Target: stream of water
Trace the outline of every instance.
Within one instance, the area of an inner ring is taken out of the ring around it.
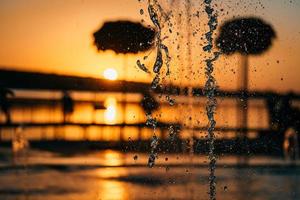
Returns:
[[[216,200],[216,179],[215,175],[216,161],[214,142],[215,139],[214,130],[216,123],[214,116],[217,101],[215,97],[216,87],[216,81],[213,75],[214,69],[213,62],[221,55],[217,52],[212,53],[213,49],[213,34],[217,27],[217,15],[212,7],[212,0],[204,0],[204,8],[208,18],[208,22],[207,24],[209,29],[205,36],[207,43],[203,48],[203,51],[208,53],[210,57],[205,60],[206,65],[205,69],[205,73],[207,80],[205,84],[205,94],[207,98],[207,104],[206,109],[209,122],[208,130],[209,152],[208,156],[209,160],[209,188],[210,200]],[[167,68],[166,76],[170,75],[170,61],[171,59],[168,48],[163,42],[162,33],[162,20],[169,21],[169,17],[160,5],[157,0],[148,0],[148,14],[157,32],[155,44],[156,50],[156,58],[153,67],[153,71],[155,74],[152,84],[152,89],[156,89],[160,83],[161,69],[165,62]],[[149,157],[148,164],[149,168],[154,166],[157,155],[157,148],[159,141],[155,134],[155,121],[149,114],[148,119],[148,124],[152,124],[154,129],[154,135],[151,142],[151,151]],[[187,19],[189,25],[191,8],[191,1],[186,1]],[[138,59],[137,64],[139,68],[148,73],[148,69]],[[191,54],[190,33],[189,31],[187,40],[188,49],[187,53]],[[169,22],[168,25],[171,31],[173,24]],[[191,67],[191,60],[186,67]],[[190,55],[187,55],[189,59]],[[166,98],[170,100],[170,97]]]

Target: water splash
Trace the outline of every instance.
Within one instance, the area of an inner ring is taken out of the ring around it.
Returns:
[[[155,89],[159,86],[160,80],[160,75],[161,74],[157,73],[151,84],[151,88],[154,90]]]
[[[175,99],[171,98],[169,94],[168,96],[167,94],[166,99],[169,103],[170,107],[171,106],[175,105]]]
[[[146,65],[140,62],[142,61],[138,60],[137,61],[137,65],[139,68],[140,69],[145,72],[147,73],[151,73],[150,72],[146,66],[144,66]]]
[[[171,27],[174,25],[170,22],[170,17],[172,14],[171,12],[167,13],[166,13],[157,0],[148,0],[148,13],[153,24],[154,25],[157,32],[155,38],[154,46],[156,49],[156,56],[155,61],[152,68],[155,75],[154,79],[152,80],[151,87],[154,90],[160,86],[160,82],[164,79],[160,77],[161,75],[161,70],[164,64],[165,64],[166,68],[167,68],[166,72],[166,76],[170,76],[170,66],[171,58],[168,47],[164,44],[163,43],[164,40],[168,38],[168,36],[162,37],[162,30],[164,26],[165,22],[167,24],[169,28],[169,32],[172,33]],[[140,61],[142,60],[137,60],[136,64],[137,64],[138,68],[145,72],[150,74],[151,73],[145,65]],[[171,106],[174,102],[175,101],[170,98],[170,104]],[[145,13],[140,11],[140,14],[142,15]],[[147,56],[143,58],[145,60],[149,57]]]
[[[172,26],[168,21],[169,17],[169,14],[165,13],[161,6],[159,4],[157,0],[148,0],[148,13],[152,22],[155,27],[157,31],[156,38],[155,36],[156,58],[153,67],[153,72],[156,74],[151,84],[151,88],[154,90],[160,86],[161,79],[160,74],[161,76],[161,70],[164,64],[166,65],[167,69],[166,76],[170,76],[170,63],[171,59],[168,48],[163,42],[167,37],[161,38],[163,25],[159,22],[163,21],[168,22],[169,27]],[[155,163],[155,160],[157,156],[157,148],[159,140],[155,135],[155,130],[157,123],[156,119],[153,119],[152,115],[147,115],[147,121],[146,123],[154,128],[154,135],[152,139],[151,145],[151,150],[148,161],[148,166],[153,167]],[[138,59],[137,63],[139,68],[146,72],[148,70]],[[170,105],[174,105],[175,101],[168,96],[167,99]]]
[[[207,104],[206,108],[207,116],[209,120],[208,135],[209,151],[208,155],[209,161],[209,172],[210,170],[209,179],[209,190],[210,200],[216,200],[216,178],[215,174],[216,164],[216,158],[214,150],[215,150],[215,136],[214,131],[216,124],[214,117],[217,101],[215,96],[217,88],[216,81],[213,75],[214,69],[213,62],[217,60],[220,54],[219,52],[214,52],[212,56],[205,60],[206,65],[205,69],[205,73],[207,80],[205,84],[205,94],[207,98]],[[211,53],[213,49],[213,34],[217,27],[218,22],[217,19],[217,15],[212,7],[212,0],[204,0],[205,10],[208,17],[208,23],[209,31],[204,35],[207,41],[207,45],[203,47],[203,50],[209,53]]]
[[[159,141],[156,135],[155,134],[152,138],[150,148],[151,146],[151,150],[148,161],[148,165],[151,169],[155,164],[155,161],[157,157],[157,149]]]
[[[146,114],[146,119],[147,117],[146,124],[148,126],[154,127],[152,128],[155,129],[156,129],[157,125],[157,120],[154,118],[153,118],[151,114]]]
[[[179,127],[174,126],[176,125],[171,125],[168,130],[169,130],[169,135],[171,142],[174,142],[180,131]]]
[[[163,42],[164,38],[165,39],[169,37],[162,38],[162,25],[160,24],[160,20],[159,16],[161,16],[164,21],[168,21],[169,17],[169,15],[164,12],[162,8],[159,4],[157,0],[148,0],[148,13],[152,22],[155,27],[157,31],[155,44],[156,50],[156,58],[153,67],[153,72],[157,75],[159,75],[162,67],[164,63],[163,54],[164,53],[165,58],[165,62],[167,69],[166,75],[170,75],[170,63],[171,57],[170,57],[168,48]],[[160,84],[157,84],[158,79],[156,75],[153,81],[156,84],[151,84],[156,87]],[[169,27],[170,26],[172,24],[168,23]]]

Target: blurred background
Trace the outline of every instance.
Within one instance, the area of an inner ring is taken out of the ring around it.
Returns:
[[[205,85],[205,61],[209,55],[202,50],[206,43],[205,34],[208,30],[204,1],[184,0],[154,0],[162,27],[161,34],[171,58],[168,76],[166,63],[162,65],[160,87],[153,89],[153,80],[156,75],[153,70],[156,54],[155,38],[158,31],[150,19],[147,0],[43,0],[1,0],[0,5],[0,107],[0,199],[186,199],[208,199],[208,169],[207,158],[208,148]],[[300,170],[299,166],[300,122],[300,57],[300,1],[286,0],[235,1],[225,0],[212,3],[218,14],[218,27],[214,35],[214,51],[221,51],[223,55],[214,63],[217,86],[216,133],[215,151],[217,158],[217,199],[299,199]],[[153,134],[159,138],[156,164],[152,169],[147,166]],[[150,122],[152,118],[156,120],[155,130]]]

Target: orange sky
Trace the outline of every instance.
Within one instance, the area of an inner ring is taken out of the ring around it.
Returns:
[[[139,10],[145,5],[137,0],[18,0],[0,0],[0,22],[1,26],[0,37],[0,43],[2,47],[0,51],[0,64],[1,68],[48,72],[85,76],[101,77],[103,71],[108,67],[114,67],[121,73],[123,62],[127,63],[130,79],[150,81],[150,77],[134,67],[136,59],[142,56],[120,56],[111,52],[99,53],[93,45],[92,33],[106,20],[131,19],[137,21],[148,17],[139,15]],[[257,15],[274,25],[278,36],[272,48],[262,56],[250,58],[250,88],[259,90],[270,89],[281,91],[295,91],[300,92],[300,21],[300,2],[295,0],[291,2],[287,0],[255,0],[251,1],[239,0],[224,0],[217,8],[220,12],[220,20],[228,19],[235,15]],[[229,89],[236,87],[236,75],[232,72],[238,68],[238,56],[222,57],[216,64],[216,77],[221,88]],[[204,84],[203,66],[201,54],[201,45],[193,45],[193,70],[198,71],[192,82]],[[202,15],[200,25],[205,30],[206,16]],[[196,4],[200,1],[194,1],[194,11],[202,7]],[[176,72],[180,72],[179,67],[175,62]],[[195,44],[197,44],[197,38],[194,38]],[[204,31],[197,35],[199,36],[204,33]]]

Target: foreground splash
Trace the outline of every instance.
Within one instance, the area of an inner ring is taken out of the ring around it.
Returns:
[[[209,150],[209,155],[208,153],[209,161],[209,172],[210,170],[209,179],[209,190],[210,200],[216,200],[216,180],[215,171],[216,165],[215,146],[214,141],[215,143],[215,138],[214,131],[216,123],[214,117],[217,101],[215,96],[217,87],[215,79],[213,75],[214,69],[213,62],[218,59],[220,53],[214,52],[210,58],[205,60],[206,64],[205,70],[205,74],[207,79],[205,86],[205,94],[207,98],[207,107],[206,105],[207,116],[209,120],[208,134]],[[211,53],[213,49],[213,34],[217,27],[217,15],[212,7],[212,0],[204,0],[205,7],[205,11],[208,17],[208,23],[209,31],[204,35],[207,41],[207,45],[203,47],[203,50],[209,53]]]
[[[165,64],[167,68],[166,76],[169,76],[170,72],[170,64],[171,56],[170,58],[168,47],[162,41],[166,38],[162,38],[162,26],[160,21],[163,21],[159,18],[163,18],[163,20],[168,21],[168,17],[159,4],[157,0],[148,0],[148,13],[152,22],[155,27],[157,31],[155,38],[156,58],[153,67],[153,72],[156,74],[151,84],[151,88],[154,90],[160,86],[161,79],[160,75],[161,73],[161,69],[164,64],[164,56],[165,58]],[[159,141],[155,134],[155,130],[157,125],[157,121],[150,115],[152,114],[147,114],[147,120],[146,124],[152,126],[154,130],[154,135],[151,142],[151,150],[148,161],[148,166],[151,167],[155,166],[155,162],[157,155],[157,149]],[[146,73],[150,73],[147,67],[139,60],[137,60],[137,66]],[[167,100],[169,101],[170,105],[174,105],[174,100],[167,96]],[[147,55],[144,59],[147,59]],[[143,10],[141,13],[143,14]]]

